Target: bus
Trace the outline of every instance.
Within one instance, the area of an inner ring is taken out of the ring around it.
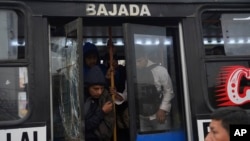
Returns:
[[[209,115],[218,107],[237,105],[248,111],[250,100],[249,96],[250,78],[249,74],[250,64],[250,51],[248,47],[250,43],[250,32],[248,28],[250,17],[250,4],[248,0],[156,0],[152,1],[140,0],[46,0],[41,1],[35,0],[30,1],[20,0],[0,1],[0,39],[1,43],[0,50],[0,137],[2,141],[84,141],[85,136],[84,129],[84,106],[83,45],[87,42],[95,44],[101,57],[101,63],[103,63],[103,57],[107,51],[107,43],[111,36],[120,64],[126,66],[129,119],[129,141],[160,141],[164,140],[179,141],[203,141],[209,131],[208,127],[210,120]],[[135,49],[137,44],[147,46],[148,55],[151,60],[167,69],[171,78],[175,95],[171,102],[171,109],[168,120],[170,127],[162,131],[150,130],[146,132],[141,131],[139,124],[138,101],[135,91],[136,87]]]

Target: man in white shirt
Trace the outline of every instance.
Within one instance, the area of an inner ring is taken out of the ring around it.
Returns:
[[[137,71],[137,82],[138,86],[135,91],[137,99],[139,115],[140,125],[140,130],[141,132],[166,130],[170,128],[169,114],[171,109],[171,101],[174,96],[171,79],[168,72],[166,68],[160,65],[156,65],[152,61],[148,59],[147,54],[143,46],[137,45],[135,48],[136,67]],[[152,66],[150,65],[155,65],[150,69],[153,76],[152,82],[146,82],[149,75],[145,76],[145,73],[144,76],[141,70],[147,68]],[[124,93],[116,95],[116,104],[122,103],[123,101],[127,100],[127,91],[125,87]],[[158,101],[153,99],[156,97],[161,97],[159,102],[155,102]],[[151,96],[148,97],[148,101],[146,97],[154,94],[155,96],[153,97]],[[143,86],[140,85],[141,81],[143,84]],[[150,85],[154,85],[153,89]],[[158,107],[152,107],[156,105]],[[112,92],[115,93],[117,92]]]

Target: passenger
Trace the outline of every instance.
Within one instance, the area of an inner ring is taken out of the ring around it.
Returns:
[[[105,88],[106,82],[105,77],[102,72],[100,68],[97,66],[93,66],[89,71],[86,77],[85,82],[86,90],[85,88],[85,93],[87,93],[91,96],[87,98],[85,103],[84,106],[85,128],[85,141],[110,141],[113,134],[114,126],[114,117],[112,100],[111,95]]]
[[[145,47],[141,45],[135,45],[135,53],[137,73],[137,94],[139,106],[140,120],[140,131],[144,132],[147,131],[157,131],[166,130],[170,128],[171,123],[170,119],[171,101],[173,99],[174,95],[172,86],[172,82],[168,72],[166,68],[157,64],[153,62],[147,57],[147,53]],[[151,80],[150,78],[151,75]]]
[[[84,67],[83,69],[84,73],[83,76],[87,76],[86,75],[91,68],[96,65],[98,65],[101,69],[104,75],[106,74],[106,67],[102,64],[100,64],[100,58],[99,53],[97,47],[93,44],[88,42],[87,41],[83,47],[83,63]]]
[[[104,58],[107,66],[107,69],[106,78],[109,84],[109,86],[111,86],[110,82],[111,76],[111,72],[114,71],[114,77],[115,89],[114,89],[110,91],[115,92],[115,94],[119,93],[121,95],[115,95],[117,101],[115,102],[119,105],[121,105],[124,101],[123,94],[122,94],[125,89],[126,77],[126,67],[118,64],[118,58],[116,54],[115,55],[116,51],[114,51],[113,60],[113,70],[111,70],[110,63],[110,55],[111,54],[107,53]],[[109,39],[108,43],[108,47],[109,47],[110,41]],[[115,50],[115,48],[112,49]]]
[[[117,55],[113,55],[113,63],[112,63],[114,71],[114,81],[115,87],[117,91],[117,92],[121,93],[123,92],[125,88],[126,76],[126,67],[122,65],[119,65],[118,63],[118,59]],[[111,81],[110,82],[111,75],[110,77],[111,71],[112,71],[110,65],[109,66],[110,62],[110,59],[109,61],[110,57],[109,54],[106,54],[105,57],[105,59],[107,63],[107,66],[108,70],[107,68],[106,79],[108,80],[109,86],[111,85],[110,83]]]
[[[138,99],[137,104],[138,102],[140,117],[139,115],[140,125],[140,132],[151,131],[157,131],[166,130],[170,128],[170,119],[171,101],[174,96],[171,79],[168,73],[167,69],[162,66],[156,64],[147,58],[146,52],[143,46],[135,46],[135,48],[137,75],[138,86],[137,87],[136,96]],[[123,94],[118,93],[114,90],[111,90],[111,93],[116,94],[116,101],[123,102],[127,100],[127,88],[125,87]],[[150,69],[151,74],[147,74],[143,73],[146,69]],[[146,80],[151,76],[149,75],[153,75],[151,80]],[[145,83],[141,85],[140,83]]]
[[[222,107],[217,109],[212,113],[211,117],[212,121],[210,123],[209,128],[210,126],[210,131],[207,135],[205,139],[205,141],[230,141],[230,125],[237,124],[249,124],[247,112],[239,107],[230,106],[228,107]]]
[[[111,70],[110,63],[110,54],[108,53],[104,56],[105,60],[108,70],[106,74],[106,78],[109,84],[111,94],[112,93],[115,91],[115,92],[120,94],[121,95],[125,88],[126,76],[126,70],[125,66],[121,65],[118,64],[118,58],[116,54],[113,55],[113,61],[112,63],[113,69],[114,70]],[[116,112],[117,138],[118,141],[128,141],[129,139],[129,126],[128,109],[128,105],[127,101],[123,102],[120,102],[123,98],[117,94],[115,96],[115,101],[116,105],[115,106]],[[114,88],[111,88],[111,73],[112,71],[114,72]]]

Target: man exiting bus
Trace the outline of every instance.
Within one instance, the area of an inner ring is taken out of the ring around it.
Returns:
[[[145,46],[137,45],[135,47],[135,53],[137,73],[137,81],[136,96],[138,101],[140,126],[140,132],[155,131],[162,131],[166,130],[170,128],[170,119],[169,115],[171,108],[171,101],[174,96],[171,79],[166,68],[162,66],[151,61],[148,57]]]
[[[99,66],[93,66],[89,71],[85,79],[85,93],[89,94],[90,95],[86,100],[85,105],[84,103],[84,108],[85,114],[84,112],[85,122],[85,141],[110,141],[113,133],[114,123],[113,105],[111,95],[105,88],[106,84],[106,81],[104,76]]]

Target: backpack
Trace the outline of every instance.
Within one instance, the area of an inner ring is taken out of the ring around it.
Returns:
[[[160,91],[157,90],[155,85],[154,82],[154,77],[152,71],[152,69],[159,65],[157,64],[152,64],[152,65],[142,69],[138,69],[137,72],[137,81],[135,89],[136,91],[136,95],[138,103],[137,102],[139,109],[139,114],[145,116],[149,116],[154,114],[157,112],[162,101],[163,96],[163,92],[162,87]]]

